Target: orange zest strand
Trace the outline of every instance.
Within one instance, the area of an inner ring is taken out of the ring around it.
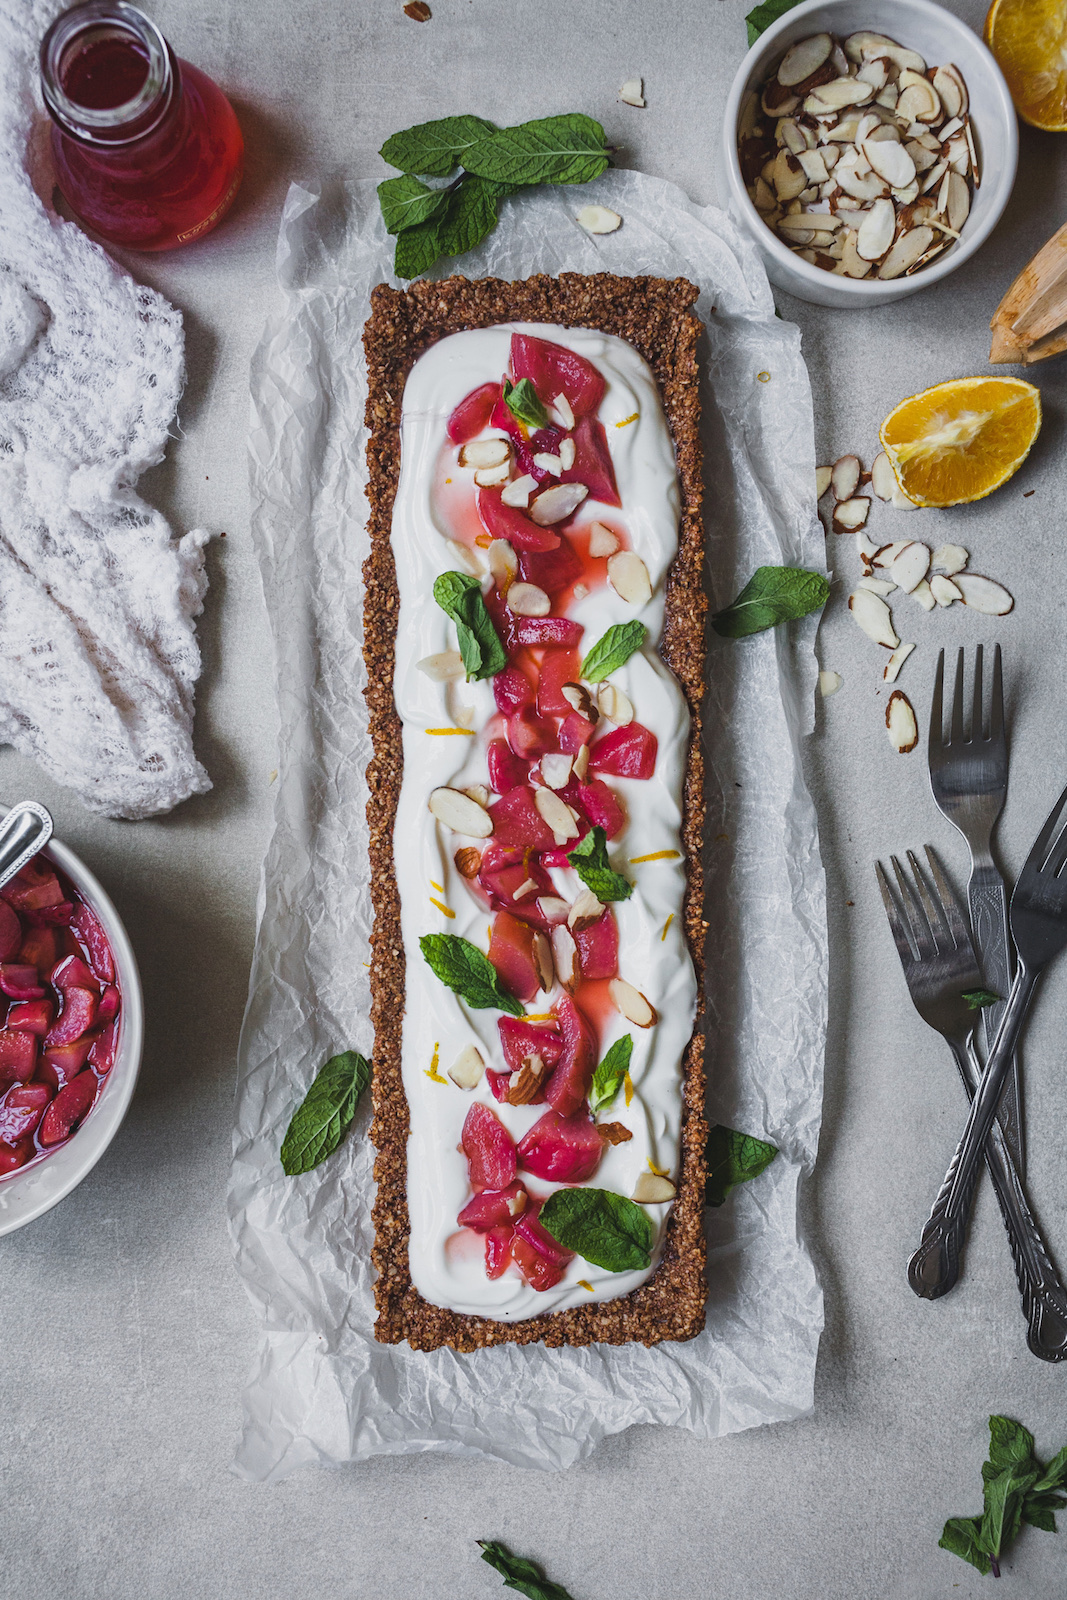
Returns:
[[[424,730],[426,734],[436,736],[463,735],[470,737],[474,737],[473,730],[457,727],[445,727],[441,728],[428,728]]]
[[[435,1042],[430,1068],[425,1071],[425,1075],[433,1081],[438,1083],[447,1084],[448,1080],[440,1075],[438,1070],[439,1066],[439,1042]]]
[[[626,1072],[624,1079],[625,1106],[629,1107],[633,1098],[634,1092],[634,1086],[629,1072]]]
[[[675,914],[672,911],[669,915],[665,923],[661,936],[661,942],[665,942],[668,931],[674,919]]]
[[[615,423],[616,428],[622,428],[634,422],[639,419],[639,413],[635,412],[626,418]]]
[[[629,864],[640,864],[654,861],[680,859],[680,853],[676,850],[661,850],[629,859]]]
[[[668,1177],[669,1173],[668,1169],[663,1169],[659,1167],[649,1158],[647,1158],[647,1164],[651,1172],[655,1175],[662,1177]]]
[[[585,1289],[590,1292],[593,1292],[593,1286],[587,1279],[577,1280],[577,1285]]]
[[[444,894],[446,891],[444,887],[433,880],[429,880],[432,888],[436,890],[439,893]]]
[[[448,918],[455,919],[455,912],[442,902],[438,900],[433,896],[429,896],[430,902]]]

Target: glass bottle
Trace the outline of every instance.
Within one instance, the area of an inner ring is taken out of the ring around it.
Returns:
[[[176,57],[156,25],[128,0],[86,0],[60,15],[45,34],[40,53],[43,98],[52,121],[52,146],[58,184],[72,211],[89,230],[109,241],[129,248],[154,251],[174,248],[203,237],[222,219],[235,197],[243,173],[244,143],[232,105],[213,81],[193,65]]]

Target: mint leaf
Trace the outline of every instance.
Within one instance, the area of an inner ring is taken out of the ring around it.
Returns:
[[[633,1046],[632,1035],[626,1035],[613,1042],[595,1072],[590,1094],[590,1106],[594,1113],[609,1105],[617,1095],[629,1069]]]
[[[514,187],[467,175],[453,192],[447,211],[439,226],[439,249],[442,256],[457,256],[472,249],[491,233],[497,222],[499,199],[514,192]]]
[[[940,1547],[966,1560],[984,1575],[991,1571],[990,1556],[983,1550],[979,1540],[981,1518],[954,1517],[945,1523],[942,1535],[938,1542]]]
[[[544,1577],[539,1568],[524,1558],[515,1556],[502,1544],[496,1541],[478,1540],[483,1559],[504,1577],[504,1586],[517,1591],[531,1600],[574,1600],[567,1590]]]
[[[763,565],[758,569],[731,605],[713,616],[712,625],[717,633],[728,638],[742,638],[764,631],[785,621],[798,619],[823,606],[829,594],[829,581],[820,574],[804,569]]]
[[[559,1243],[591,1263],[612,1272],[643,1270],[650,1265],[654,1227],[645,1209],[631,1200],[611,1191],[593,1188],[567,1188],[555,1191],[542,1206],[538,1220]]]
[[[706,1205],[714,1207],[723,1204],[731,1190],[739,1184],[757,1177],[773,1160],[778,1153],[777,1148],[768,1142],[717,1124],[710,1130],[707,1145]]]
[[[989,1460],[983,1468],[984,1478],[988,1467],[993,1470],[989,1474],[1014,1466],[1029,1466],[1033,1459],[1034,1439],[1031,1433],[1020,1424],[1009,1418],[999,1415],[991,1415],[989,1419],[990,1441]]]
[[[1025,1496],[1022,1513],[1022,1521],[1043,1531],[1057,1532],[1054,1511],[1067,1505],[1067,1500],[1063,1496],[1052,1494],[1040,1495],[1032,1491]]]
[[[398,278],[412,279],[420,276],[431,268],[440,255],[438,232],[439,218],[431,217],[425,221],[406,228],[398,235],[394,253],[394,270]]]
[[[488,135],[497,131],[492,123],[473,115],[461,115],[420,124],[391,136],[381,148],[380,154],[386,162],[407,174],[426,176],[445,176],[465,161],[466,153]]]
[[[448,934],[431,934],[420,938],[420,947],[426,961],[438,978],[456,993],[473,1009],[498,1009],[517,1017],[524,1016],[524,1008],[517,999],[504,989],[496,970],[485,955],[472,943],[461,936]]]
[[[469,682],[490,677],[500,672],[507,664],[507,655],[485,604],[478,579],[452,570],[439,576],[433,586],[434,599],[456,625],[459,648]]]
[[[588,652],[581,664],[580,676],[588,682],[600,682],[622,666],[637,651],[643,646],[648,632],[647,627],[639,621],[630,622],[612,625]]]
[[[371,1064],[356,1051],[347,1051],[328,1060],[318,1073],[300,1106],[292,1117],[282,1143],[280,1157],[283,1170],[290,1177],[312,1170],[336,1150],[344,1139],[354,1117],[360,1095],[371,1078]]]
[[[633,885],[625,878],[613,870],[608,863],[605,830],[595,825],[568,854],[568,859],[577,872],[581,880],[603,904],[628,899],[633,891]]]
[[[776,21],[801,2],[801,0],[762,0],[746,17],[749,47]]]
[[[983,988],[979,988],[974,990],[962,992],[962,997],[967,1003],[970,1010],[979,1009],[1001,1002],[1002,997],[991,991]]]
[[[1018,1462],[989,1477],[984,1485],[984,1508],[979,1535],[979,1544],[989,1555],[993,1563],[997,1562],[1005,1546],[1011,1543],[1019,1532],[1025,1495],[1036,1481],[1038,1475],[1035,1470],[1027,1470]]]
[[[584,183],[599,176],[610,163],[602,125],[582,113],[573,113],[532,121],[486,134],[469,148],[461,159],[467,171],[503,183],[521,186],[543,183],[564,184]]]
[[[1048,1492],[1067,1488],[1067,1446],[1065,1446],[1044,1470],[1041,1477],[1034,1486],[1033,1493],[1039,1495]]]
[[[544,429],[549,425],[549,417],[546,409],[539,398],[531,381],[527,378],[522,379],[514,386],[505,378],[503,382],[503,400],[514,417],[533,431]]]
[[[405,229],[424,222],[445,209],[449,199],[449,190],[431,190],[417,178],[406,175],[385,180],[377,187],[384,223],[389,234],[397,234]]]

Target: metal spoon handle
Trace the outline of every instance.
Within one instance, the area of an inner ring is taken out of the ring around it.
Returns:
[[[48,843],[53,831],[52,818],[47,810],[37,802],[23,801],[11,807],[0,822],[0,888],[21,870],[32,857]]]

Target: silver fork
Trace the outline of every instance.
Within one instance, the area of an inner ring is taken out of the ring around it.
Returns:
[[[961,1246],[982,1151],[992,1126],[1018,1035],[1043,967],[1067,945],[1067,828],[1061,825],[1067,794],[1066,789],[1052,810],[1029,855],[1012,894],[1009,916],[1018,964],[1002,1024],[973,1098],[967,1125],[923,1233],[921,1245],[909,1264],[909,1280],[915,1292],[934,1299],[952,1287],[958,1277]],[[1051,1345],[1067,1333],[1067,1323],[1043,1341]]]
[[[963,996],[981,984],[981,975],[963,912],[932,851],[927,847],[931,887],[912,852],[907,853],[915,884],[911,883],[895,857],[891,857],[900,899],[897,903],[880,862],[876,869],[884,904],[911,997],[921,1017],[947,1040],[970,1100],[974,1097],[982,1072],[973,1046],[978,1016]],[[1027,1343],[1034,1354],[1050,1362],[1067,1358],[1067,1293],[1057,1275],[1030,1209],[1016,1168],[1001,1129],[995,1122],[983,1151],[1007,1229],[1028,1328]]]
[[[983,1027],[987,1054],[992,1046],[1004,1014],[1012,972],[1005,883],[990,854],[991,833],[1004,805],[1008,778],[1008,756],[1004,722],[1001,647],[995,646],[987,733],[983,725],[983,646],[976,646],[970,729],[964,737],[964,649],[958,653],[949,735],[946,740],[943,725],[944,649],[940,653],[934,683],[928,738],[928,763],[932,793],[939,808],[961,833],[969,846],[972,865],[967,892],[971,926],[983,974],[983,985],[1001,997],[999,1002],[983,1009]],[[999,1109],[999,1120],[1019,1174],[1026,1174],[1018,1062],[1014,1057]]]

